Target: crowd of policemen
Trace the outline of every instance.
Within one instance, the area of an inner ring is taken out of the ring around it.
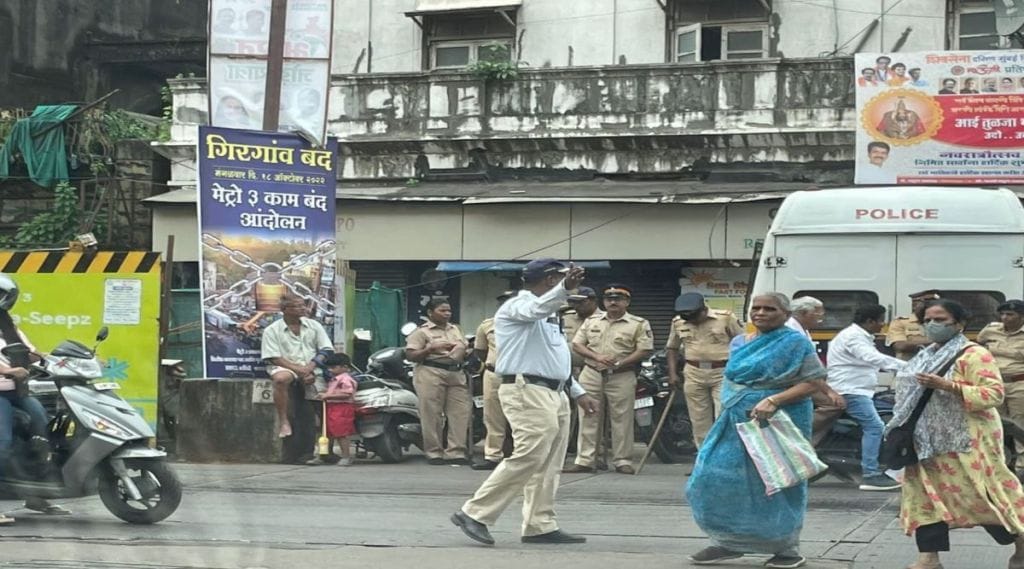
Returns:
[[[612,283],[603,288],[600,296],[590,287],[582,286],[573,291],[559,321],[572,350],[573,374],[588,393],[602,403],[598,414],[577,417],[576,458],[563,472],[593,472],[610,466],[618,473],[633,474],[634,407],[638,365],[653,352],[654,338],[649,321],[628,312],[633,293],[627,285]],[[745,330],[733,312],[710,308],[700,293],[685,293],[677,298],[667,344],[669,383],[678,389],[681,381],[697,447],[701,445],[721,409],[720,392],[731,341]],[[993,353],[1002,372],[1006,390],[1005,414],[1024,425],[1024,300],[1010,300],[998,306],[1000,321],[987,325],[976,339]],[[510,450],[510,430],[497,396],[501,381],[494,369],[498,354],[492,318],[485,319],[477,328],[473,347],[483,365],[483,415],[486,431],[483,460],[472,465],[477,470],[492,470]],[[424,384],[427,397],[420,395],[425,440],[430,439],[428,458],[438,464],[464,461],[465,443],[457,441],[470,416],[469,390],[450,401]],[[885,342],[899,359],[908,360],[928,342],[918,318],[929,300],[939,299],[940,291],[930,290],[911,294],[913,315],[895,318],[888,327]],[[457,343],[466,341],[454,323],[439,327],[429,322],[423,326],[423,332]],[[440,442],[442,414],[449,424],[448,446]],[[498,306],[519,293],[508,290],[497,297]],[[458,388],[456,380],[444,378],[444,388]],[[448,370],[430,369],[431,374],[439,375]],[[426,436],[427,431],[436,431],[439,436]]]

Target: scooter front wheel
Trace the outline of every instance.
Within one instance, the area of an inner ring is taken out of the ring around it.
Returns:
[[[124,483],[115,473],[112,467],[105,468],[101,474],[98,489],[101,500],[107,509],[118,518],[133,524],[152,524],[163,520],[175,512],[180,503],[182,496],[182,485],[168,464],[162,460],[145,459],[125,460],[125,466],[128,474],[142,496],[140,500],[133,499]]]

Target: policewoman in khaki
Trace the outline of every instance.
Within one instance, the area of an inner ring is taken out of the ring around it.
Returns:
[[[929,290],[910,294],[913,315],[909,317],[898,317],[891,322],[888,328],[886,338],[886,345],[892,347],[897,358],[908,362],[919,351],[924,347],[933,343],[926,336],[917,316],[927,302],[931,300],[936,300],[941,297],[936,290]]]
[[[635,366],[653,351],[653,334],[648,320],[627,313],[631,298],[631,289],[621,284],[607,285],[603,292],[605,313],[588,317],[573,340],[573,351],[584,357],[584,365],[579,381],[588,394],[606,402],[595,415],[580,415],[576,462],[566,472],[593,472],[596,461],[597,448],[606,411],[609,415],[612,439],[612,463],[618,473],[633,474],[632,453],[634,442],[634,405],[637,380]]]
[[[743,333],[743,328],[731,311],[708,308],[703,296],[698,293],[686,293],[678,297],[675,304],[677,316],[672,322],[669,338],[666,346],[668,353],[678,350],[686,361],[683,371],[683,387],[693,431],[695,444],[700,448],[716,417],[721,413],[720,390],[729,354],[729,343],[735,337]],[[667,360],[670,385],[677,386],[679,379],[677,358],[669,356]]]
[[[483,320],[477,329],[474,341],[474,350],[484,363],[483,382],[483,418],[486,431],[484,442],[484,461],[473,465],[473,470],[493,470],[503,458],[503,447],[507,430],[507,422],[498,397],[498,391],[503,382],[495,372],[495,365],[498,355],[493,317]],[[497,297],[499,307],[508,299],[517,295],[516,291],[506,291]]]
[[[459,464],[468,464],[466,457],[467,446],[468,422],[470,418],[470,395],[463,367],[468,345],[466,340],[459,328],[451,323],[451,306],[445,299],[433,299],[426,305],[427,322],[407,337],[406,358],[416,363],[414,374],[414,387],[417,394],[424,450],[430,465]],[[446,418],[448,427],[447,446],[442,446],[442,435]]]
[[[1024,427],[1024,300],[1010,300],[998,306],[1000,321],[992,323],[982,329],[977,338],[977,342],[988,349],[995,358],[1003,380],[1005,393],[1003,405],[1000,412]]]

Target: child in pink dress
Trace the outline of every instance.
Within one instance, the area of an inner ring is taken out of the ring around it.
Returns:
[[[335,442],[340,447],[341,457],[338,466],[350,466],[352,463],[349,437],[357,432],[355,426],[355,406],[354,399],[357,383],[349,373],[351,364],[349,355],[337,353],[327,357],[324,362],[331,377],[325,392],[318,396],[326,402],[326,430],[332,446]]]

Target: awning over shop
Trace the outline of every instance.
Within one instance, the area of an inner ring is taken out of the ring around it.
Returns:
[[[502,10],[518,8],[522,5],[522,0],[417,0],[415,11],[406,12],[406,16],[413,17],[433,14],[472,11],[479,11]]]
[[[496,262],[443,261],[438,263],[436,270],[444,272],[462,273],[479,272],[514,272],[521,271],[527,262]],[[608,270],[611,266],[609,261],[576,262],[577,265],[589,270]]]

